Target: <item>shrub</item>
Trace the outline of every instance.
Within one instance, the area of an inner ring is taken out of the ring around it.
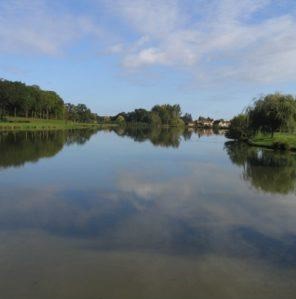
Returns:
[[[248,126],[247,116],[245,114],[241,114],[239,115],[234,117],[231,121],[231,123],[229,129],[226,134],[226,137],[230,139],[241,140],[246,140],[249,138],[250,134]]]
[[[281,141],[276,141],[274,142],[273,143],[273,147],[275,150],[286,151],[290,150],[290,146],[287,142]]]

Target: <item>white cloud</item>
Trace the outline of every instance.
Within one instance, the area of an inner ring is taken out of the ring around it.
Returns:
[[[2,1],[0,4],[0,52],[7,52],[27,53],[29,52],[46,54],[50,55],[59,53],[68,45],[73,41],[88,34],[98,35],[101,32],[89,17],[79,15],[79,16],[63,11],[58,11],[63,7],[52,7],[49,2],[42,0],[32,0],[28,1],[13,0],[9,1]]]
[[[276,196],[262,192],[254,191],[245,181],[240,181],[236,175],[230,174],[229,170],[207,163],[191,164],[186,169],[187,176],[183,178],[177,177],[159,177],[152,172],[147,170],[144,177],[138,174],[130,174],[124,173],[119,176],[118,185],[120,191],[124,194],[129,194],[128,197],[138,202],[138,207],[142,204],[141,208],[151,208],[151,205],[147,206],[147,202],[155,203],[158,211],[162,210],[164,215],[195,223],[197,227],[201,224],[199,219],[203,219],[202,224],[204,228],[207,226],[211,227],[215,223],[215,230],[218,226],[226,231],[234,228],[232,227],[249,227],[266,235],[275,237],[289,234],[294,232],[295,224],[294,210],[296,206],[295,194],[283,195]],[[186,168],[186,164],[181,163],[182,167]],[[216,188],[211,188],[214,181]],[[283,217],[278,217],[279,211]]]
[[[156,48],[146,48],[148,49],[143,49],[135,55],[132,54],[124,58],[123,65],[129,67],[137,67],[145,65],[162,64],[166,64],[166,60],[167,60],[165,53]]]
[[[61,53],[80,40],[88,37],[99,46],[98,50],[105,54],[118,56],[124,69],[129,71],[140,71],[151,66],[165,66],[171,68],[185,69],[198,82],[207,83],[233,81],[268,83],[294,80],[296,73],[296,5],[290,1],[262,0],[135,0],[85,0],[91,9],[83,12],[55,1],[41,0],[24,1],[20,0],[0,1],[0,52],[35,53],[54,55]],[[282,9],[285,5],[290,9]]]
[[[157,1],[139,0],[135,1],[129,0],[113,0],[108,2],[110,11],[119,15],[127,19],[131,26],[135,28],[145,35],[145,34],[152,35],[156,37],[162,37],[176,30],[180,26],[182,25],[184,18],[181,17],[179,3],[175,0],[163,0]]]
[[[231,0],[219,0],[206,1],[202,0],[190,1],[144,0],[137,1],[127,0],[120,1],[114,0],[112,3],[113,11],[127,22],[134,32],[138,34],[140,39],[126,43],[125,51],[121,53],[124,68],[133,69],[140,69],[147,66],[160,65],[180,67],[185,67],[200,79],[214,81],[218,79],[245,80],[267,83],[277,80],[290,80],[295,78],[296,72],[296,16],[292,9],[287,13],[276,13],[276,7],[277,1],[267,0],[243,0],[239,1]],[[267,10],[271,8],[272,13],[268,15]],[[143,40],[144,35],[146,42],[138,42]]]

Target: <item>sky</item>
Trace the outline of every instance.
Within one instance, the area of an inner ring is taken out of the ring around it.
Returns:
[[[30,84],[36,84],[44,89],[57,91],[65,102],[84,103],[100,115],[109,115],[141,107],[149,109],[156,104],[168,103],[181,105],[183,112],[189,112],[195,118],[201,115],[217,118],[229,118],[242,111],[257,97],[275,91],[296,94],[296,0],[78,0],[0,0],[0,78],[20,81]]]

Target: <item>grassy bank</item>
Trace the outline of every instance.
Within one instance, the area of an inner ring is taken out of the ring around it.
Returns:
[[[96,124],[80,123],[76,123],[68,121],[62,120],[46,120],[42,119],[24,118],[18,117],[16,118],[12,117],[8,117],[4,121],[0,121],[0,131],[22,131],[45,130],[56,130],[79,129],[101,127],[101,125]]]
[[[249,144],[254,146],[263,147],[279,150],[287,150],[296,151],[296,134],[286,133],[275,133],[273,137],[270,135],[259,134],[249,140]]]

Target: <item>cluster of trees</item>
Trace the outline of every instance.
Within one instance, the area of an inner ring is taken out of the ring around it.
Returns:
[[[0,117],[9,116],[17,116],[41,118],[62,118],[64,113],[64,103],[58,94],[53,91],[45,91],[36,86],[37,85],[29,86],[21,82],[13,82],[6,80],[0,79]]]
[[[259,132],[272,135],[276,132],[295,132],[296,128],[296,98],[291,95],[287,95],[279,93],[275,93],[261,97],[254,102],[254,104],[247,108],[245,112],[233,118],[227,135],[227,138],[245,140]]]
[[[98,122],[99,118],[99,116],[91,111],[85,104],[79,104],[75,105],[70,103],[66,103],[68,104],[65,104],[65,116],[64,114],[65,119],[70,121],[84,123],[93,123]]]
[[[167,104],[154,106],[151,110],[139,109],[127,113],[123,112],[111,117],[105,117],[99,116],[91,111],[86,105],[82,104],[75,105],[70,103],[65,104],[63,100],[56,92],[43,90],[39,86],[35,85],[30,86],[20,82],[16,82],[0,79],[0,120],[8,116],[47,119],[63,119],[75,122],[94,123],[116,123],[122,125],[130,123],[141,124],[157,127],[162,126],[181,126],[188,122],[192,121],[191,115],[187,113],[182,116],[180,105],[171,105]]]
[[[0,120],[7,116],[40,118],[45,119],[66,119],[77,122],[92,122],[97,121],[97,115],[91,112],[92,111],[83,104],[74,105],[72,104],[65,104],[62,98],[54,91],[46,91],[35,85],[29,86],[21,82],[14,82],[2,79],[0,79]]]
[[[110,121],[115,121],[120,124],[128,123],[132,123],[143,124],[157,127],[162,125],[169,126],[177,126],[184,125],[184,121],[182,119],[182,114],[181,110],[180,105],[173,105],[165,104],[163,105],[155,105],[150,111],[145,109],[135,109],[134,111],[126,113],[124,112],[118,114],[110,118]],[[186,114],[185,115],[186,118],[191,117],[190,115]]]

